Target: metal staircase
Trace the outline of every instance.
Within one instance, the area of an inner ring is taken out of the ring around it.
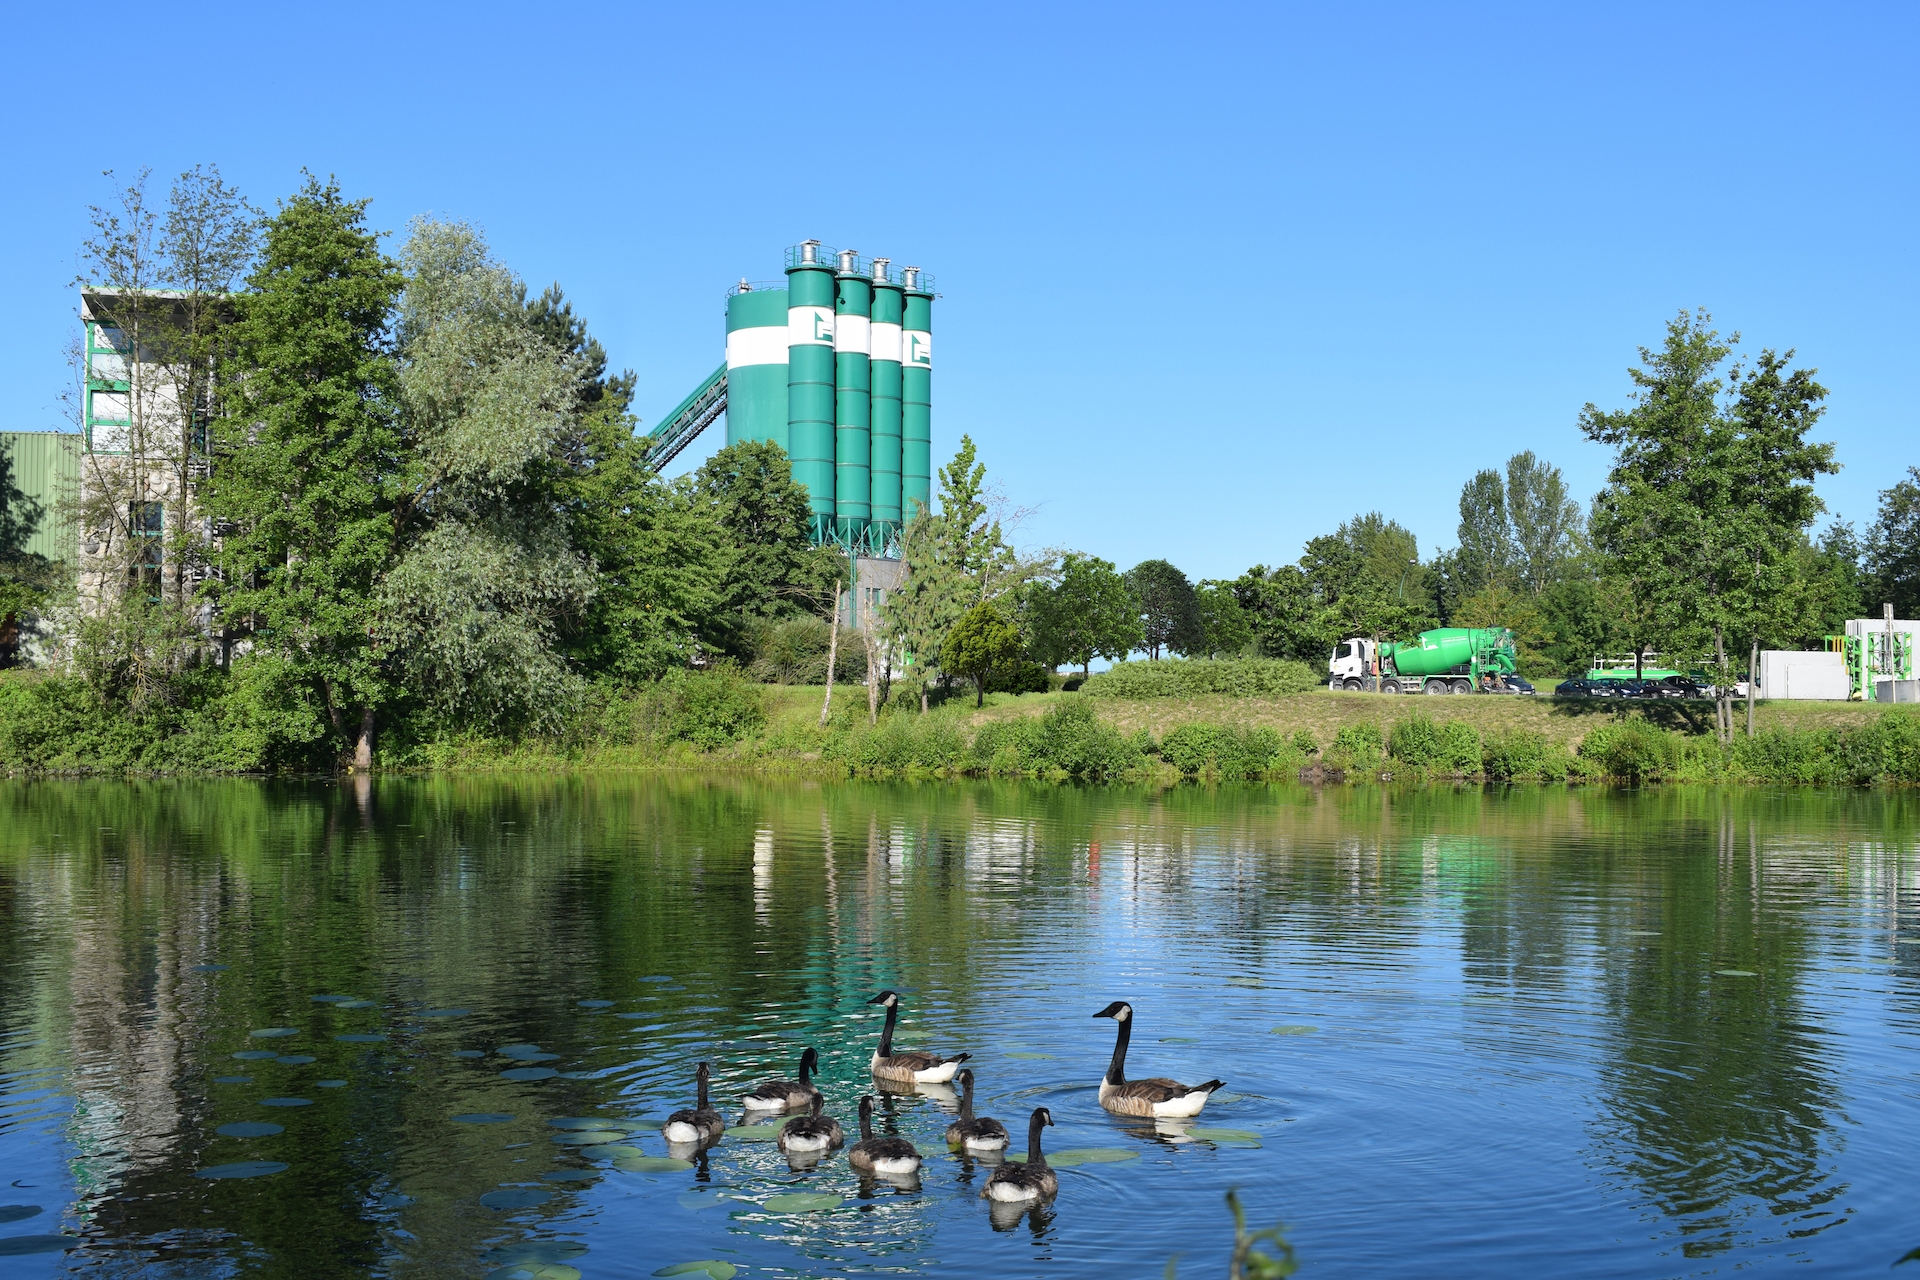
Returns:
[[[674,409],[646,437],[647,460],[656,472],[662,469],[725,412],[727,403],[727,368],[724,363]]]

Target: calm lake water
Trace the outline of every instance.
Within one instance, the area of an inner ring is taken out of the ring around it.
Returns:
[[[828,784],[715,778],[597,777],[350,782],[0,785],[0,1195],[0,1276],[480,1276],[507,1263],[557,1261],[591,1278],[647,1276],[691,1260],[730,1262],[744,1276],[1150,1276],[1221,1277],[1231,1234],[1223,1193],[1238,1186],[1256,1224],[1285,1220],[1308,1276],[1662,1276],[1879,1273],[1920,1239],[1920,796],[1893,792],[1187,788],[1164,793],[997,784]],[[865,1000],[884,986],[904,992],[903,1044],[973,1054],[983,1110],[1021,1134],[1033,1106],[1052,1109],[1048,1147],[1112,1156],[1063,1169],[1052,1206],[1008,1219],[979,1198],[988,1169],[943,1153],[949,1098],[881,1095],[878,1125],[933,1150],[917,1188],[862,1184],[841,1156],[796,1173],[768,1141],[729,1135],[691,1168],[662,1168],[661,1118],[691,1101],[694,1064],[711,1060],[721,1105],[818,1047],[831,1111],[851,1124],[881,1020]],[[1117,997],[1137,1007],[1131,1073],[1228,1082],[1190,1131],[1107,1117],[1094,1098],[1115,1025],[1089,1016]],[[782,1214],[794,1192],[845,1198],[834,1208]],[[606,1122],[586,1149],[562,1119]]]

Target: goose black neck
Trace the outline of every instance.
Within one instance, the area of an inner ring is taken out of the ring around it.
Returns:
[[[888,1004],[885,1022],[879,1048],[879,1056],[884,1057],[890,1056],[897,1015],[897,1005]]]
[[[871,1141],[874,1136],[872,1121],[872,1106],[870,1101],[863,1101],[859,1110],[859,1119],[863,1141]]]
[[[1042,1151],[1042,1132],[1045,1123],[1041,1117],[1037,1115],[1030,1120],[1029,1149],[1027,1164],[1029,1168],[1045,1167],[1045,1161]]]
[[[708,1080],[705,1074],[697,1076],[697,1100],[696,1109],[705,1110],[709,1108]]]
[[[974,1095],[974,1081],[970,1073],[963,1084],[963,1095],[961,1103],[960,1115],[961,1121],[970,1122],[975,1118],[973,1109]]]
[[[810,1084],[811,1080],[810,1058],[803,1053],[799,1067],[799,1082],[803,1085]]]
[[[1116,1043],[1110,1065],[1105,1077],[1105,1083],[1117,1086],[1125,1083],[1124,1066],[1130,1037],[1131,1017],[1118,1019],[1118,1027]]]

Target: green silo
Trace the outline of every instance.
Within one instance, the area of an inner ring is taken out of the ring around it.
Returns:
[[[788,250],[788,396],[787,419],[794,478],[807,488],[812,515],[811,534],[817,542],[830,541],[834,533],[835,489],[835,275],[819,241],[809,241]]]
[[[876,555],[892,545],[902,519],[901,506],[901,361],[903,302],[902,287],[891,277],[886,259],[875,259],[871,276],[873,295],[871,314],[871,523],[870,541]]]
[[[870,321],[873,289],[854,250],[839,253],[834,329],[835,373],[835,454],[836,470],[835,509],[838,539],[850,547],[863,542],[870,519]]]
[[[789,293],[784,289],[756,289],[743,279],[728,298],[726,324],[727,400],[727,444],[768,440],[791,452],[789,428],[788,319]]]
[[[931,376],[931,305],[934,295],[932,278],[913,266],[903,269],[905,290],[902,329],[902,518],[910,521],[918,508],[931,506],[930,380]]]

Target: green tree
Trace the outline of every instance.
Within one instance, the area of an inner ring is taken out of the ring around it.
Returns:
[[[976,687],[976,707],[983,705],[984,692],[990,682],[1009,674],[1022,657],[1022,646],[1019,632],[992,603],[983,603],[974,606],[961,616],[943,639],[941,651],[946,669],[971,680]]]
[[[1545,462],[1528,450],[1509,457],[1506,472],[1505,501],[1510,526],[1513,567],[1520,581],[1531,594],[1538,596],[1560,577],[1578,553],[1584,530],[1584,519],[1579,503],[1570,497],[1560,469]]]
[[[1141,562],[1125,573],[1124,578],[1138,612],[1143,647],[1152,659],[1157,660],[1163,649],[1181,653],[1200,652],[1205,644],[1197,597],[1192,584],[1183,572],[1165,560],[1155,559]]]
[[[1508,581],[1513,574],[1515,555],[1508,513],[1505,485],[1499,472],[1489,469],[1480,471],[1463,486],[1459,500],[1458,553],[1457,577],[1463,594],[1473,594],[1493,584]]]
[[[692,502],[716,530],[718,600],[705,628],[708,641],[715,648],[744,661],[751,660],[752,639],[764,622],[830,610],[834,581],[847,575],[847,561],[836,547],[811,545],[807,535],[809,512],[806,488],[792,478],[791,464],[784,450],[772,442],[744,441],[719,449],[695,474],[691,487]]]
[[[1305,572],[1297,565],[1288,564],[1273,568],[1256,564],[1234,581],[1231,588],[1249,625],[1255,644],[1263,656],[1313,662],[1326,660],[1333,644],[1323,625],[1322,602]]]
[[[1870,597],[1865,603],[1870,611],[1880,604],[1893,603],[1896,618],[1912,618],[1920,614],[1920,467],[1909,467],[1907,477],[1880,493],[1878,514],[1865,539],[1865,561]]]
[[[42,606],[54,584],[54,566],[45,557],[27,550],[28,542],[38,530],[45,515],[43,505],[16,485],[11,445],[0,440],[0,670],[15,665],[20,644],[21,616]]]
[[[232,329],[233,359],[226,414],[216,423],[219,456],[202,496],[209,515],[224,528],[214,598],[222,624],[286,666],[289,687],[305,690],[323,711],[338,742],[352,744],[356,768],[370,768],[377,712],[391,692],[375,642],[373,594],[394,553],[402,440],[396,416],[399,387],[388,322],[404,278],[365,225],[366,201],[345,201],[336,183],[310,179],[267,224],[263,251]]]
[[[1241,606],[1231,581],[1204,580],[1195,589],[1203,651],[1210,657],[1217,657],[1241,654],[1251,646],[1254,638],[1252,620]]]
[[[1110,561],[1077,553],[1068,553],[1062,560],[1057,583],[1035,585],[1029,605],[1033,648],[1039,659],[1052,670],[1065,662],[1080,665],[1085,675],[1093,658],[1121,659],[1141,642],[1138,616],[1124,580]]]

